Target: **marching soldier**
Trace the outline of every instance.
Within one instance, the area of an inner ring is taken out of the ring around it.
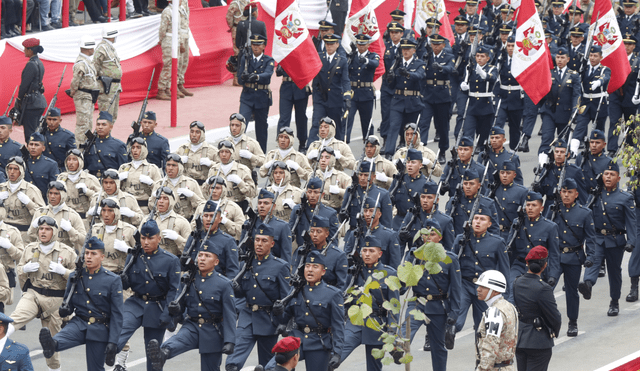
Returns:
[[[119,33],[115,25],[109,24],[102,29],[102,40],[97,46],[93,55],[93,61],[96,73],[96,79],[102,83],[99,84],[100,92],[98,99],[98,107],[99,111],[108,111],[113,117],[113,122],[117,121],[119,103],[120,97],[118,93],[122,91],[121,82],[122,74],[122,68],[120,63],[120,59],[114,46],[114,44]]]
[[[15,113],[11,115],[15,124],[24,126],[25,143],[31,135],[37,128],[39,120],[47,106],[47,102],[43,95],[44,89],[42,81],[44,76],[45,71],[43,63],[39,59],[38,54],[43,52],[44,48],[40,44],[40,40],[35,38],[29,38],[22,42],[25,57],[29,58],[22,72],[20,85],[13,109]]]
[[[461,294],[461,284],[460,267],[457,256],[448,250],[447,255],[451,260],[450,265],[440,261],[441,271],[436,274],[431,274],[426,271],[421,278],[416,286],[412,288],[415,297],[425,300],[424,304],[417,301],[409,302],[405,319],[410,316],[409,312],[416,309],[427,315],[430,320],[427,326],[427,335],[424,350],[431,351],[432,370],[437,371],[446,371],[447,351],[445,347],[445,335],[446,327],[455,325],[460,304]],[[428,219],[424,227],[429,229],[430,233],[426,242],[441,243],[442,237],[442,230],[439,223],[433,219]],[[425,321],[419,321],[414,318],[411,322],[411,342]],[[413,255],[417,247],[413,246],[407,255],[405,260],[416,264],[422,264],[420,260]],[[403,326],[403,336],[406,337],[406,330]]]
[[[49,111],[46,121],[46,130],[44,134],[45,138],[45,148],[44,155],[56,161],[60,172],[64,171],[65,167],[64,162],[68,151],[77,148],[74,134],[68,130],[60,126],[62,121],[60,109],[56,107],[52,107]]]
[[[261,144],[256,140],[246,135],[247,123],[246,117],[239,113],[235,113],[230,116],[229,123],[230,135],[224,139],[234,144],[234,146],[239,150],[232,153],[233,160],[243,165],[252,170],[252,175],[255,179],[254,182],[258,181],[256,176],[253,171],[256,167],[262,166],[265,160],[264,150],[261,148]]]
[[[509,276],[509,258],[504,240],[495,234],[487,232],[492,223],[491,211],[481,206],[474,216],[472,223],[472,233],[468,237],[463,234],[457,235],[451,251],[459,257],[462,282],[460,309],[457,315],[456,329],[457,333],[463,328],[469,307],[473,306],[474,329],[478,329],[482,315],[487,309],[487,304],[477,296],[475,284],[486,270],[499,270],[505,278]],[[505,290],[507,287],[507,279],[503,279]]]
[[[238,205],[227,196],[227,184],[223,177],[218,176],[216,177],[211,177],[203,184],[203,194],[207,200],[211,200],[220,204],[222,216],[220,229],[224,232],[232,236],[236,241],[240,240],[243,225],[246,219],[244,212]],[[195,212],[191,224],[192,229],[196,229],[196,224],[195,219],[201,216],[207,201],[203,201],[198,207]]]
[[[351,183],[351,178],[349,181],[350,185],[347,189],[345,198],[343,200],[341,209],[340,218],[349,218],[349,225],[352,229],[356,227],[357,223],[357,216],[362,208],[362,203],[366,201],[366,197],[373,199],[372,205],[378,200],[377,206],[382,212],[380,223],[383,227],[392,228],[392,221],[393,207],[387,190],[379,187],[375,183],[377,174],[375,164],[365,160],[360,163],[357,175],[357,183]],[[348,193],[353,192],[353,197],[348,205],[349,198]],[[342,209],[346,212],[342,214]],[[351,187],[355,187],[354,191]]]
[[[25,163],[22,157],[15,156],[10,158],[6,166],[6,170],[8,181],[4,183],[0,184],[0,203],[3,207],[6,213],[4,222],[18,229],[21,233],[22,241],[28,241],[27,231],[37,209],[46,205],[38,188],[24,180],[25,170]]]
[[[344,251],[340,250],[336,242],[328,243],[334,234],[331,234],[331,227],[330,219],[320,215],[314,215],[310,221],[308,231],[311,241],[312,246],[306,246],[301,243],[294,253],[292,261],[293,263],[292,267],[295,273],[298,267],[304,264],[307,247],[311,251],[316,251],[323,254],[326,271],[324,281],[328,284],[340,290],[346,290],[348,270],[347,256]]]
[[[38,240],[39,225],[38,224],[42,216],[48,216],[54,219],[59,226],[60,230],[58,231],[57,240],[61,243],[72,248],[77,252],[81,252],[86,232],[82,219],[75,210],[71,208],[66,204],[67,196],[66,188],[63,183],[57,181],[49,182],[48,189],[48,205],[39,209],[34,213],[34,217],[28,232],[31,243]]]
[[[638,284],[640,280],[640,249],[636,250],[631,254],[631,256],[628,265],[628,272],[631,283],[630,291],[625,300],[628,302],[636,302],[638,299]],[[635,203],[636,205],[640,205],[640,189],[636,188],[634,191],[632,184],[628,182],[628,187],[627,191],[633,194]],[[640,211],[637,210],[640,210],[636,207],[636,220],[638,220]],[[640,225],[636,229],[637,232],[640,231]],[[636,241],[638,241],[638,233],[636,233]],[[0,228],[2,225],[0,223]]]
[[[629,36],[635,36],[640,31],[638,28],[639,17],[637,13],[637,0],[625,0],[620,2],[623,8],[618,8],[618,16],[616,16],[619,27],[620,33],[625,36],[625,40]]]
[[[606,145],[604,132],[602,130],[595,129],[590,134],[588,145],[589,145],[588,151],[578,153],[575,163],[577,165],[582,169],[586,189],[590,193],[598,187],[597,177],[605,171],[612,160],[612,158],[606,155],[605,152]],[[571,152],[576,153],[573,148]]]
[[[117,169],[123,164],[127,162],[127,149],[125,144],[111,135],[113,128],[113,119],[110,113],[101,111],[96,122],[95,140],[89,149],[85,149],[86,158],[84,159],[88,172],[100,179],[103,173],[109,169]]]
[[[218,143],[218,154],[220,158],[220,163],[213,164],[209,171],[208,177],[217,176],[223,177],[228,184],[227,189],[227,196],[235,202],[245,211],[249,205],[249,200],[256,196],[256,184],[253,180],[251,170],[246,166],[234,160],[234,153],[237,151],[235,146],[230,140],[224,140]]]
[[[318,140],[313,141],[308,147],[308,150],[306,154],[311,167],[315,167],[321,151],[324,147],[330,147],[334,149],[334,153],[336,160],[335,167],[337,170],[344,171],[348,169],[355,170],[355,158],[349,145],[342,141],[340,137],[336,136],[336,123],[331,117],[323,117],[320,121],[318,129]]]
[[[243,236],[247,233],[255,237],[258,233],[257,231],[260,226],[268,225],[272,230],[274,244],[271,249],[273,255],[283,260],[289,265],[291,265],[291,256],[293,252],[291,237],[291,231],[287,222],[281,220],[271,214],[270,213],[273,203],[277,201],[276,195],[265,189],[262,188],[258,196],[257,207],[257,214],[260,220],[257,222],[252,231],[248,231],[251,221],[247,220],[242,228],[243,232]]]
[[[401,42],[405,29],[398,21],[392,21],[387,26],[387,31],[389,34],[389,40],[385,40],[385,50],[383,58],[383,62],[385,67],[385,73],[383,76],[380,94],[381,116],[382,117],[379,129],[381,137],[386,141],[389,131],[390,125],[390,121],[391,104],[395,91],[391,84],[394,80],[389,74],[390,69],[396,64],[401,54]]]
[[[463,136],[457,148],[457,159],[453,159],[447,163],[443,172],[442,179],[444,179],[440,192],[441,195],[448,193],[451,198],[459,191],[458,188],[461,183],[465,172],[469,169],[473,169],[479,173],[484,172],[484,167],[473,159],[474,146],[474,142],[471,137]]]
[[[199,184],[203,184],[207,179],[207,175],[214,162],[219,162],[218,151],[216,147],[206,141],[206,134],[205,125],[199,121],[193,121],[190,125],[189,135],[190,143],[186,143],[180,146],[176,152],[181,157],[185,170],[185,175],[190,177],[197,181]]]
[[[525,200],[528,193],[527,188],[515,182],[517,171],[516,164],[509,160],[504,161],[499,169],[499,178],[500,184],[496,186],[494,199],[498,215],[500,237],[507,241],[513,221],[518,217],[518,211],[525,208]]]
[[[401,42],[401,48],[402,58],[395,61],[393,66],[393,70],[388,70],[387,75],[387,80],[389,87],[395,89],[391,103],[390,124],[387,137],[385,140],[385,155],[389,158],[395,153],[397,138],[401,133],[402,128],[408,123],[415,123],[424,106],[422,102],[420,88],[421,81],[425,78],[425,74],[426,66],[422,59],[418,58],[415,54],[417,44],[414,39],[403,39]]]
[[[576,182],[571,178],[566,178],[562,184],[561,197],[561,204],[557,204],[547,215],[555,216],[555,219],[549,219],[557,224],[561,237],[559,247],[561,252],[560,259],[560,266],[561,272],[564,276],[564,286],[566,294],[567,315],[569,319],[567,336],[574,337],[578,335],[577,321],[579,310],[579,302],[578,285],[582,271],[582,265],[588,266],[593,263],[595,255],[595,229],[591,210],[577,203],[578,189]]]
[[[302,246],[304,243],[302,235],[304,231],[309,231],[309,227],[314,214],[323,217],[328,220],[329,235],[332,236],[338,231],[339,224],[336,210],[325,205],[320,201],[323,194],[323,181],[319,178],[314,176],[310,178],[306,185],[306,193],[302,196],[302,200],[293,207],[289,221],[289,225],[296,242],[297,246]],[[315,210],[316,206],[320,209],[316,212]]]
[[[398,323],[398,316],[382,307],[382,303],[389,300],[399,299],[399,291],[390,289],[384,280],[373,277],[374,272],[386,272],[385,277],[397,275],[396,270],[392,267],[383,264],[379,261],[383,254],[389,253],[382,249],[378,240],[371,236],[367,236],[361,250],[362,268],[361,274],[355,279],[354,286],[363,287],[369,279],[380,284],[379,289],[370,291],[373,298],[371,315],[379,324],[383,330],[377,331],[366,326],[355,325],[348,321],[345,327],[344,342],[341,356],[337,359],[339,363],[344,360],[361,344],[365,345],[367,371],[378,371],[382,369],[381,359],[375,359],[372,353],[372,349],[380,349],[384,343],[380,338],[382,331],[392,331],[391,323]]]
[[[320,176],[324,184],[322,203],[338,211],[343,202],[346,189],[351,185],[352,181],[350,177],[343,172],[336,169],[334,166],[336,162],[335,157],[335,152],[332,147],[323,147],[320,152],[320,158],[316,176]]]
[[[77,145],[85,143],[87,139],[85,133],[92,130],[93,115],[94,105],[97,101],[99,91],[97,81],[97,75],[93,61],[91,58],[95,52],[96,43],[92,36],[86,35],[81,37],[79,44],[80,52],[73,67],[73,77],[67,94],[74,99],[76,118],[75,136]]]
[[[60,331],[62,322],[58,309],[62,303],[65,292],[63,287],[66,285],[66,281],[75,266],[76,254],[71,247],[57,241],[58,226],[54,219],[48,216],[42,216],[38,222],[38,241],[31,243],[27,245],[17,267],[18,280],[24,293],[11,316],[14,321],[14,327],[19,330],[36,317],[40,318],[43,328],[47,328],[54,334]],[[46,363],[50,370],[60,369],[60,360],[59,353],[48,357]]]
[[[83,153],[77,149],[68,150],[65,162],[65,167],[66,171],[59,174],[57,180],[65,185],[67,192],[67,203],[70,208],[74,209],[85,223],[85,229],[88,228],[89,222],[86,217],[86,213],[89,209],[90,205],[90,201],[96,193],[101,191],[101,185],[99,180],[88,172],[83,170],[84,166]]]
[[[581,69],[584,64],[585,45],[583,44],[584,38],[584,30],[582,25],[576,25],[570,32],[570,43],[567,47],[569,54],[568,54],[570,59],[568,63],[568,68],[575,71],[580,73]]]
[[[0,167],[1,165],[0,173],[2,173],[1,177],[6,177],[5,169],[8,162],[11,157],[17,156],[21,156],[21,150],[22,144],[10,138],[13,128],[11,119],[6,116],[0,116]]]
[[[491,216],[491,224],[488,226],[489,232],[498,236],[500,235],[497,209],[495,201],[483,195],[482,190],[482,184],[480,180],[480,175],[473,169],[467,169],[463,174],[461,190],[457,196],[454,195],[446,204],[446,214],[453,218],[454,232],[456,236],[464,232],[464,225],[467,221],[471,222],[469,219],[471,212],[477,199],[481,209],[485,209],[485,213]]]
[[[225,369],[229,371],[236,371],[242,368],[254,346],[258,344],[258,352],[259,364],[266,365],[271,358],[271,350],[276,343],[278,338],[276,331],[278,322],[274,323],[273,305],[277,300],[285,297],[289,291],[290,268],[287,262],[271,254],[275,243],[276,232],[272,226],[260,223],[255,231],[254,240],[254,259],[248,262],[249,266],[243,270],[244,274],[239,278],[239,282],[233,281],[234,291],[236,298],[246,298],[246,306],[240,309],[236,339],[237,346],[234,350],[233,354],[227,357]]]
[[[388,190],[390,187],[393,180],[393,176],[397,173],[397,170],[393,163],[380,154],[382,147],[380,140],[376,135],[370,135],[365,140],[364,156],[363,161],[366,161],[374,163],[376,168],[374,184],[379,187]]]
[[[57,163],[49,157],[42,155],[45,149],[45,139],[41,133],[34,133],[30,136],[27,148],[31,157],[26,160],[25,167],[26,165],[25,180],[34,185],[38,188],[43,196],[43,198],[46,202],[47,186],[51,181],[55,181],[57,176],[59,173]]]
[[[373,86],[374,74],[380,62],[380,57],[377,53],[369,51],[369,47],[371,43],[371,37],[364,34],[359,34],[355,36],[357,50],[353,50],[348,64],[351,87],[354,94],[352,100],[352,106],[349,111],[347,129],[347,138],[346,142],[350,143],[351,132],[355,117],[356,112],[359,112],[362,134],[364,138],[373,134],[373,127],[368,133],[367,131],[371,122],[375,98],[375,87]]]
[[[421,171],[425,177],[434,176],[442,176],[442,168],[440,162],[436,160],[436,154],[420,141],[420,127],[414,123],[408,123],[404,129],[404,139],[407,146],[399,148],[393,156],[393,160],[395,161],[399,159],[404,161],[406,158],[408,149],[413,148],[421,152],[422,152],[422,164]]]
[[[585,270],[584,279],[578,286],[578,290],[587,301],[591,298],[592,286],[596,283],[600,266],[604,258],[609,272],[609,289],[611,300],[607,316],[616,316],[620,313],[618,300],[620,296],[622,279],[621,268],[624,252],[632,252],[636,242],[636,217],[634,200],[632,195],[619,189],[620,173],[619,167],[616,162],[611,161],[602,174],[603,188],[601,194],[596,194],[592,205],[596,236],[596,247],[592,265]]]
[[[158,189],[159,194],[156,205],[156,212],[154,219],[160,231],[160,240],[159,245],[162,249],[177,256],[181,256],[185,247],[186,242],[191,232],[191,227],[188,221],[183,217],[175,212],[174,206],[176,202],[176,195],[169,187],[163,187]]]
[[[337,33],[336,24],[330,21],[324,19],[318,22],[318,31],[319,29],[318,37],[311,37],[316,47],[316,49],[319,53],[326,52],[326,43],[324,40],[326,36],[331,36]],[[339,55],[345,58],[347,57],[345,49],[339,44],[337,51]]]
[[[137,258],[130,254],[127,258],[127,263],[134,259],[128,274],[121,276],[124,290],[131,288],[133,295],[124,301],[124,316],[121,333],[118,340],[118,350],[122,349],[139,327],[143,327],[145,343],[152,339],[161,342],[164,334],[165,327],[173,327],[172,319],[168,311],[167,304],[173,301],[178,292],[181,274],[180,262],[178,257],[160,247],[161,236],[159,227],[155,221],[151,220],[144,223],[140,230],[141,249],[143,250]],[[147,353],[147,371],[153,370],[151,355]],[[127,370],[123,363],[119,362],[114,371]],[[126,359],[128,352],[122,358]],[[122,351],[117,358],[121,358]]]
[[[270,192],[279,194],[281,201],[276,202],[273,212],[273,215],[282,220],[289,223],[291,216],[291,212],[296,205],[301,203],[303,191],[299,188],[292,185],[291,184],[290,180],[292,172],[288,168],[287,164],[281,161],[276,161],[271,165],[273,169],[271,177],[267,180],[270,184],[267,188]]]
[[[162,174],[159,168],[154,164],[147,161],[148,152],[147,143],[143,138],[136,137],[131,140],[130,155],[132,161],[121,165],[118,171],[118,175],[120,183],[120,190],[134,196],[144,215],[149,212],[148,203],[154,183],[162,178]]]
[[[524,93],[522,88],[512,74],[512,59],[515,46],[515,36],[509,36],[506,43],[506,51],[505,60],[500,67],[500,79],[499,83],[500,105],[500,111],[496,120],[495,124],[504,128],[504,124],[508,119],[510,136],[509,135],[510,146],[512,150],[516,150],[520,140],[520,129],[524,106]],[[520,148],[525,152],[529,152],[529,146],[528,142],[530,138],[525,135],[520,144]]]
[[[149,162],[155,165],[160,169],[165,168],[167,156],[170,152],[170,146],[167,138],[154,131],[157,126],[157,117],[154,111],[146,111],[140,124],[141,136],[147,143],[148,153],[147,158]]]
[[[488,174],[501,170],[503,162],[508,160],[516,165],[516,176],[515,181],[518,185],[523,183],[523,177],[520,168],[520,158],[515,152],[504,148],[504,144],[506,141],[505,132],[503,128],[499,127],[492,127],[490,130],[489,144],[490,148],[486,148],[486,156],[484,155],[479,156],[483,159],[482,163],[487,163],[484,161],[489,161],[490,163]]]
[[[485,301],[488,308],[483,314],[481,322],[477,329],[476,338],[476,371],[493,370],[515,371],[514,362],[514,357],[516,350],[516,343],[518,339],[518,310],[503,296],[507,288],[507,281],[501,272],[494,270],[488,270],[481,275],[476,283],[478,299]]]
[[[469,23],[471,25],[484,30],[489,30],[487,17],[482,13],[478,14],[478,6],[479,0],[466,0],[464,10],[465,14],[464,15]]]
[[[68,281],[65,296],[72,295],[69,307],[60,307],[60,316],[65,317],[75,313],[70,322],[54,337],[48,328],[42,327],[39,338],[45,358],[49,359],[58,352],[75,347],[82,344],[86,344],[86,363],[88,369],[100,371],[104,371],[104,363],[111,367],[115,361],[118,339],[121,332],[123,321],[123,293],[121,280],[119,276],[104,268],[101,263],[105,257],[105,245],[97,237],[93,236],[89,240],[85,247],[84,258],[85,268],[80,271],[80,275],[76,276],[77,272],[70,272],[70,277],[77,277],[78,283],[74,292],[71,292],[71,281]]]
[[[274,59],[270,56],[264,54],[267,40],[266,36],[259,34],[251,34],[251,45],[252,53],[251,57],[247,55],[243,54],[240,60],[238,71],[238,82],[244,85],[240,100],[240,112],[245,118],[254,115],[255,119],[255,123],[256,137],[259,143],[263,153],[267,151],[268,129],[267,117],[268,117],[269,108],[272,104],[271,90],[269,86],[274,69]]]
[[[338,49],[340,45],[341,36],[336,34],[328,34],[322,37],[327,50],[319,52],[322,63],[322,67],[320,71],[313,81],[313,105],[312,126],[309,132],[308,142],[313,142],[318,141],[319,127],[328,117],[334,122],[335,130],[335,135],[339,140],[343,140],[346,134],[345,129],[343,122],[343,112],[350,111],[352,94],[349,77],[348,64],[346,55],[341,54]]]
[[[115,169],[110,169],[105,171],[101,182],[104,193],[94,195],[91,201],[91,205],[89,215],[98,215],[98,207],[97,203],[99,199],[103,200],[109,197],[117,200],[119,208],[119,212],[122,217],[122,221],[135,226],[140,225],[143,220],[144,215],[135,197],[127,192],[122,192],[118,173]]]
[[[156,339],[150,340],[147,345],[147,353],[154,370],[161,370],[167,360],[193,349],[198,349],[202,371],[219,371],[223,353],[227,355],[233,354],[236,341],[236,315],[234,294],[231,281],[214,270],[218,263],[219,246],[211,246],[210,250],[203,250],[198,253],[197,265],[182,277],[178,292],[187,291],[186,295],[180,297],[180,301],[169,303],[170,314],[175,317],[174,321],[186,315],[184,322],[178,333],[162,344]]]
[[[414,148],[410,148],[407,152],[405,168],[407,169],[401,177],[394,177],[390,190],[390,198],[392,203],[396,209],[396,214],[393,219],[392,224],[392,228],[398,231],[406,214],[411,207],[415,207],[413,197],[422,189],[427,179],[420,171],[423,165],[423,160],[422,153]]]
[[[16,265],[20,260],[24,250],[24,246],[22,238],[18,229],[0,220],[0,262],[4,269],[0,269],[0,276],[2,275],[1,271],[4,271],[8,282],[10,292],[4,300],[0,300],[0,313],[4,313],[5,304],[9,305],[13,304],[13,290],[16,285]]]
[[[278,123],[278,133],[282,132],[283,127],[289,127],[291,123],[291,111],[295,108],[295,115],[296,131],[299,142],[298,152],[306,152],[307,140],[307,126],[308,118],[306,113],[306,109],[308,104],[308,97],[312,94],[310,85],[306,85],[303,89],[300,89],[284,69],[280,63],[275,72],[276,76],[282,76],[282,81],[279,93],[279,109],[280,117]]]
[[[165,171],[167,180],[163,186],[172,190],[177,198],[174,208],[175,212],[188,220],[191,220],[196,209],[200,203],[204,201],[201,189],[197,182],[184,174],[184,166],[179,155],[172,153],[167,156]],[[150,205],[154,205],[157,191],[163,184],[163,180],[159,179],[154,184],[148,203]]]
[[[0,355],[0,362],[9,364],[18,371],[31,371],[33,368],[29,352],[29,348],[25,345],[10,339],[8,337],[12,331],[9,330],[9,324],[15,321],[3,313],[0,316],[0,338],[6,338],[5,343],[8,343],[6,353]]]
[[[308,180],[312,169],[306,156],[293,148],[294,141],[293,130],[287,126],[284,126],[278,130],[278,148],[268,152],[266,156],[266,162],[260,168],[259,175],[264,178],[271,171],[276,171],[271,169],[275,162],[284,162],[290,171],[290,184],[296,187],[300,187],[302,180]]]
[[[93,225],[92,232],[92,236],[96,236],[104,243],[105,259],[102,264],[103,268],[119,275],[123,270],[128,252],[132,248],[136,245],[134,235],[136,231],[136,227],[126,222],[122,221],[120,214],[120,207],[116,199],[111,197],[100,200],[100,222]],[[125,294],[125,299],[131,295]]]

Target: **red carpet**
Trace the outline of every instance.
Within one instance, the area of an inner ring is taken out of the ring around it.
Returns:
[[[611,370],[612,371],[636,371],[640,370],[640,357],[632,360]]]

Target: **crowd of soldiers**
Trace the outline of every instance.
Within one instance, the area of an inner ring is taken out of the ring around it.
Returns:
[[[562,321],[552,292],[564,274],[569,337],[577,337],[580,294],[588,301],[598,278],[608,274],[610,301],[607,316],[619,315],[624,252],[629,252],[630,302],[637,302],[640,255],[636,246],[639,191],[620,189],[621,169],[612,156],[619,150],[614,123],[635,113],[639,102],[632,98],[638,73],[633,22],[624,40],[633,70],[622,90],[606,96],[610,70],[600,64],[602,50],[590,45],[586,55],[580,20],[555,14],[559,3],[553,2],[546,29],[557,42],[552,91],[538,106],[531,102],[510,72],[514,27],[509,7],[496,1],[477,14],[477,1],[469,0],[454,25],[455,44],[438,34],[439,22],[431,19],[421,37],[403,26],[403,12],[393,11],[383,57],[369,51],[370,37],[358,34],[350,55],[343,48],[336,24],[323,19],[316,43],[323,67],[309,88],[299,89],[283,68],[264,52],[268,36],[254,31],[255,4],[246,5],[246,22],[236,38],[252,45],[246,54],[238,47],[237,80],[243,87],[239,112],[229,116],[229,136],[215,143],[206,142],[206,124],[196,120],[189,125],[189,142],[174,150],[156,130],[157,115],[143,106],[137,129],[125,143],[110,135],[116,118],[122,71],[112,50],[117,30],[106,27],[100,46],[83,37],[70,92],[79,111],[75,135],[62,127],[60,110],[42,98],[43,67],[36,54],[43,52],[37,38],[24,41],[26,64],[16,104],[9,117],[0,116],[0,302],[11,305],[17,284],[23,294],[10,316],[0,315],[0,336],[39,318],[43,326],[39,338],[49,370],[61,369],[61,351],[86,343],[86,362],[89,370],[104,370],[104,364],[125,371],[132,335],[143,326],[148,370],[161,370],[169,360],[191,349],[199,349],[202,370],[219,370],[224,353],[226,371],[240,371],[257,343],[259,364],[268,369],[288,368],[303,359],[308,370],[336,369],[359,345],[365,345],[367,371],[381,370],[382,362],[371,354],[382,347],[381,331],[351,323],[346,315],[350,289],[378,280],[370,315],[387,331],[401,320],[382,303],[403,296],[405,291],[391,290],[376,272],[392,277],[404,262],[418,263],[416,235],[426,228],[428,241],[442,244],[452,263],[440,262],[441,273],[423,275],[411,294],[420,299],[409,304],[429,317],[424,349],[431,351],[433,370],[447,369],[447,335],[462,331],[470,307],[477,335],[477,370],[546,370]],[[518,151],[527,152],[537,114],[542,114],[542,143],[538,151],[540,164],[533,185],[524,187]],[[273,72],[282,77],[277,148],[267,151],[267,117],[271,99],[269,86]],[[371,120],[374,103],[373,73],[382,61],[385,67],[380,96],[382,119],[377,136]],[[360,115],[364,148],[357,160],[349,144],[356,110]],[[439,149],[437,154],[425,146],[433,117]],[[24,125],[26,146],[11,138],[13,125]],[[305,109],[309,95],[313,95],[313,123],[308,133]],[[449,143],[449,122],[457,106],[455,143]],[[99,92],[82,90],[84,81],[103,81]],[[257,140],[246,134],[251,115],[255,119]],[[296,107],[297,151],[291,121],[291,108]],[[92,132],[92,106],[97,101],[100,111]],[[411,341],[424,321],[411,320]],[[277,343],[280,334],[300,339]],[[443,210],[438,204],[441,196],[449,197]],[[607,116],[611,122],[608,135],[604,131]],[[636,3],[623,3],[635,13]],[[575,5],[570,14],[583,15]]]

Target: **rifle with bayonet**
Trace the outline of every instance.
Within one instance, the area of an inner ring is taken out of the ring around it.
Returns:
[[[58,85],[56,91],[49,104],[47,108],[43,113],[43,114],[39,120],[38,126],[36,132],[44,135],[46,131],[47,126],[46,125],[46,119],[49,114],[50,110],[54,107],[57,101],[57,96],[65,74],[67,65],[65,65]]]
[[[148,101],[149,94],[151,90],[152,85],[155,72],[155,68],[154,68],[149,82],[147,92],[145,98],[141,107],[137,121],[132,122],[131,127],[133,129],[133,133],[129,135],[126,145],[129,147],[133,138],[140,136],[141,123],[143,119],[145,114]]]
[[[13,93],[3,114],[3,116],[7,116],[8,111],[9,112],[11,105],[13,102],[14,101],[16,92],[18,88],[18,86],[17,85],[14,89]]]
[[[517,216],[512,222],[509,232],[509,237],[507,243],[507,251],[511,257],[514,252],[515,244],[516,240],[525,220],[525,212],[522,205],[517,208]]]
[[[420,194],[416,191],[412,196],[414,206],[409,209],[407,213],[411,213],[411,217],[409,221],[400,229],[398,235],[403,246],[406,243],[411,242],[412,237],[411,233],[413,225],[416,221],[420,219],[420,214],[422,209],[421,205]]]
[[[458,259],[462,256],[465,246],[470,242],[473,231],[472,225],[474,217],[478,210],[480,206],[481,193],[481,189],[479,189],[476,199],[469,214],[469,218],[464,222],[463,226],[463,230],[462,237],[459,242],[460,248],[458,254]],[[487,164],[480,183],[482,185],[486,176],[488,169],[489,164]],[[452,207],[452,214],[455,209],[455,207]]]

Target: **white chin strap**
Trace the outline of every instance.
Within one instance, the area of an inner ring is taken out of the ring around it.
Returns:
[[[485,302],[489,300],[492,297],[493,289],[490,289],[486,296],[484,300]]]

